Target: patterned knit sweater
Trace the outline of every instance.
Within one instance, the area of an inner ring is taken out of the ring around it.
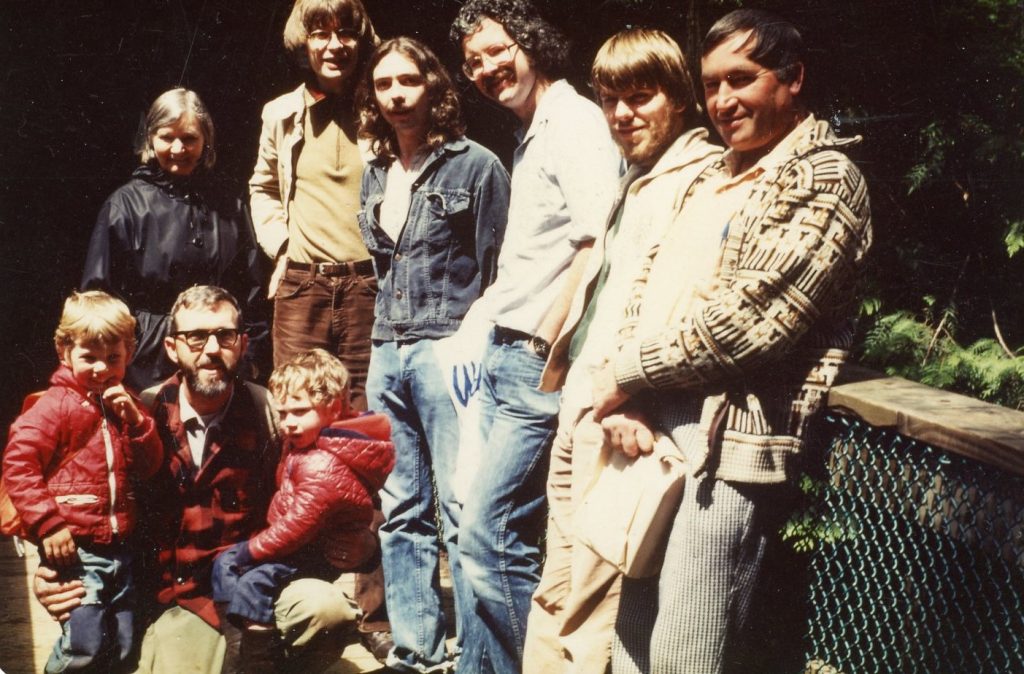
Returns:
[[[750,483],[783,482],[793,470],[793,460],[800,451],[808,419],[817,411],[851,345],[853,330],[850,320],[856,277],[872,238],[867,189],[861,172],[839,149],[861,139],[838,140],[825,122],[809,118],[797,127],[791,154],[756,178],[749,198],[730,220],[722,261],[713,283],[684,315],[675,315],[671,268],[670,241],[654,247],[634,284],[614,366],[619,387],[634,395],[653,388],[660,425],[672,427],[674,410],[699,409],[701,431],[711,448],[696,460],[722,479]],[[720,160],[697,178],[690,192],[727,168]]]

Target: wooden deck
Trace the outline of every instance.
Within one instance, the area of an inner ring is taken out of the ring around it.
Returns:
[[[13,539],[0,537],[0,622],[4,627],[0,632],[0,668],[7,674],[34,674],[41,672],[54,642],[60,633],[60,628],[34,599],[30,593],[29,580],[32,572],[38,564],[38,556],[33,546],[25,545],[26,557],[22,558],[17,555]]]
[[[33,546],[25,544],[26,557],[18,556],[12,539],[4,537],[0,539],[0,647],[0,674],[36,674],[42,671],[50,651],[60,632],[60,628],[33,598],[30,589],[31,574],[38,564],[38,555]],[[357,642],[347,644],[339,656],[330,659],[322,674],[352,674],[381,671],[381,665]],[[448,585],[446,577],[443,584]]]

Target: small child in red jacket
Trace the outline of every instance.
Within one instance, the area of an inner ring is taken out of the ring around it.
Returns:
[[[223,552],[215,561],[213,573],[213,594],[227,644],[222,673],[243,671],[247,674],[279,671],[280,650],[275,626],[274,603],[281,590],[293,579],[310,576],[332,581],[343,571],[352,571],[376,560],[380,543],[370,528],[374,510],[374,497],[395,464],[388,417],[372,412],[357,416],[349,404],[349,374],[342,363],[321,348],[298,354],[275,370],[268,381],[279,415],[284,449],[277,473],[278,488],[268,509],[267,528]]]
[[[21,519],[24,536],[40,545],[44,563],[61,571],[65,579],[81,579],[86,593],[79,606],[72,610],[44,670],[48,673],[76,671],[123,663],[132,651],[134,639],[134,584],[132,576],[133,552],[126,541],[136,522],[133,480],[150,477],[159,467],[163,450],[152,419],[121,383],[135,346],[135,320],[124,303],[99,290],[73,294],[66,300],[54,342],[61,364],[50,379],[50,388],[12,424],[3,458],[3,482]]]

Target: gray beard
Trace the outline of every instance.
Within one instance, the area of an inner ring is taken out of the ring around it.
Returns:
[[[234,375],[233,371],[228,373],[225,379],[207,383],[201,380],[197,370],[185,370],[186,383],[191,393],[199,397],[206,398],[216,398],[224,394],[229,390]]]

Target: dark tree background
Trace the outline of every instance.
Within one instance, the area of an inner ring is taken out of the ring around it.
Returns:
[[[772,0],[756,5],[779,11],[804,28],[809,43],[808,84],[814,107],[845,135],[863,134],[866,141],[856,156],[871,184],[877,240],[872,268],[866,276],[868,325],[899,313],[922,330],[918,341],[991,338],[993,309],[1011,350],[1024,341],[1021,258],[1009,256],[1024,244],[1024,142],[1021,81],[1024,70],[1024,7],[1019,0],[866,0],[860,1]],[[7,427],[25,394],[43,387],[56,362],[51,339],[64,297],[76,286],[94,217],[106,196],[126,179],[137,162],[131,147],[146,108],[159,93],[179,84],[200,92],[216,121],[219,174],[242,190],[255,162],[261,105],[296,85],[299,78],[286,59],[279,39],[292,0],[77,0],[73,2],[6,0],[0,4],[0,323],[0,429]],[[699,39],[716,18],[744,2],[717,0],[546,0],[537,3],[573,40],[574,83],[581,88],[594,52],[607,36],[629,24],[661,27],[676,37],[694,60],[699,57]],[[380,35],[412,34],[432,45],[455,72],[461,54],[447,39],[448,27],[460,3],[456,0],[366,0]],[[472,136],[507,158],[511,152],[513,120],[481,100],[461,78]],[[898,368],[898,345],[882,345],[881,364]],[[920,360],[920,343],[907,356]]]

